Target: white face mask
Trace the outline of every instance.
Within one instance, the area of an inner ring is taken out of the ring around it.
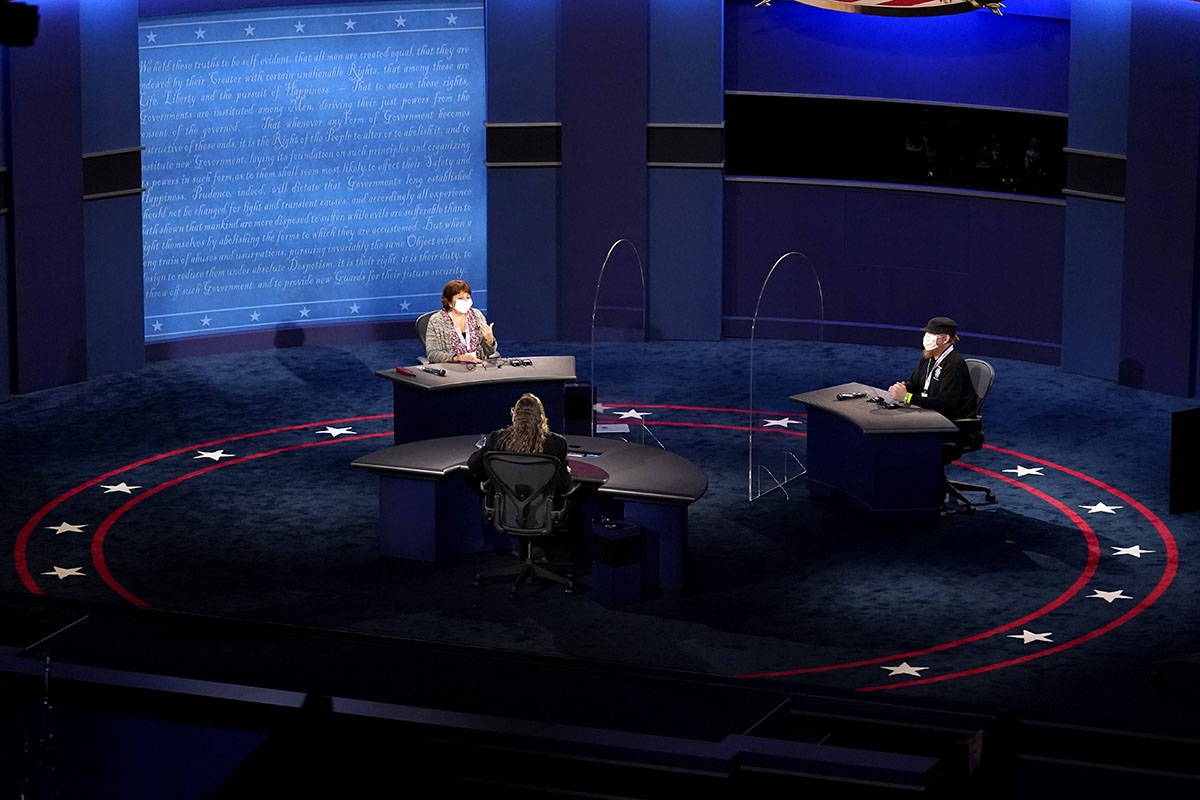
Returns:
[[[925,351],[931,351],[937,349],[937,335],[926,332],[923,336],[922,344]]]
[[[454,309],[461,314],[466,314],[472,307],[472,301],[469,299],[459,299],[454,302]]]

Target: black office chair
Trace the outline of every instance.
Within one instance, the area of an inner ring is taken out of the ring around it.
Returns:
[[[483,465],[488,478],[482,485],[484,516],[496,529],[520,539],[521,564],[478,573],[473,581],[475,586],[482,586],[489,578],[514,577],[510,598],[515,599],[522,581],[548,580],[565,586],[565,594],[574,594],[576,590],[574,579],[535,561],[534,546],[537,541],[549,542],[568,515],[567,498],[575,491],[575,484],[565,493],[556,492],[555,485],[559,462],[554,456],[543,454],[527,454],[496,451],[483,454]]]
[[[982,448],[985,439],[982,427],[982,406],[993,384],[995,375],[994,368],[987,362],[977,359],[965,359],[973,386],[978,397],[978,404],[972,416],[953,420],[958,429],[957,434],[944,443],[943,462],[947,464],[955,460],[965,453],[977,451]],[[988,487],[944,479],[947,499],[953,498],[963,505],[961,510],[970,513],[979,505],[995,503],[997,499]],[[972,502],[964,492],[982,492],[986,496],[983,502]]]
[[[415,321],[415,333],[423,348],[427,349],[425,338],[430,319],[437,311],[431,311],[421,314]],[[427,364],[428,362],[427,356],[423,354],[418,357],[418,363]]]

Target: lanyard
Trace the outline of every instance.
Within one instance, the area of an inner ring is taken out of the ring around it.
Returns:
[[[930,365],[925,380],[924,387],[922,393],[923,397],[928,396],[929,388],[935,371],[942,361],[953,349],[953,345],[951,345]]]

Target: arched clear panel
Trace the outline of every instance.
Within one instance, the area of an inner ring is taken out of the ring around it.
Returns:
[[[788,495],[788,484],[804,475],[806,425],[802,406],[789,400],[789,396],[825,386],[824,319],[824,296],[817,271],[807,255],[793,251],[782,255],[769,269],[761,287],[751,324],[749,370],[748,498],[752,501],[776,489]]]
[[[604,257],[596,283],[592,313],[590,378],[598,399],[592,415],[592,435],[615,435],[626,440],[642,443],[656,440],[645,424],[653,418],[653,412],[641,406],[652,400],[646,395],[648,390],[646,340],[646,285],[643,261],[637,248],[630,240],[622,238],[612,244]]]

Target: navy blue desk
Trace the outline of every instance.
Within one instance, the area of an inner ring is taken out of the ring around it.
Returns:
[[[565,430],[564,385],[576,381],[574,356],[534,356],[529,367],[468,365],[463,363],[446,363],[431,365],[446,371],[445,377],[425,372],[417,365],[408,368],[415,374],[408,377],[391,368],[374,373],[392,382],[394,397],[394,440],[397,444],[472,432],[489,431],[506,426],[511,422],[509,410],[523,393],[530,392],[537,395],[543,404],[551,430],[561,433]]]
[[[956,426],[940,413],[916,407],[886,409],[862,399],[837,401],[837,393],[867,391],[868,397],[887,396],[885,391],[855,382],[792,396],[807,407],[807,483],[811,496],[840,501],[865,512],[878,522],[927,526],[938,520],[943,494],[942,438],[956,431]]]
[[[377,473],[380,479],[380,548],[386,556],[440,563],[468,553],[509,550],[509,538],[483,524],[479,496],[470,483],[466,462],[480,436],[475,434],[399,444],[359,458],[351,465]],[[687,545],[687,509],[707,491],[707,477],[695,463],[661,449],[609,439],[568,436],[569,465],[572,475],[592,497],[584,509],[588,518],[602,514],[635,522],[643,527],[643,583],[645,587],[677,590],[683,588]]]

